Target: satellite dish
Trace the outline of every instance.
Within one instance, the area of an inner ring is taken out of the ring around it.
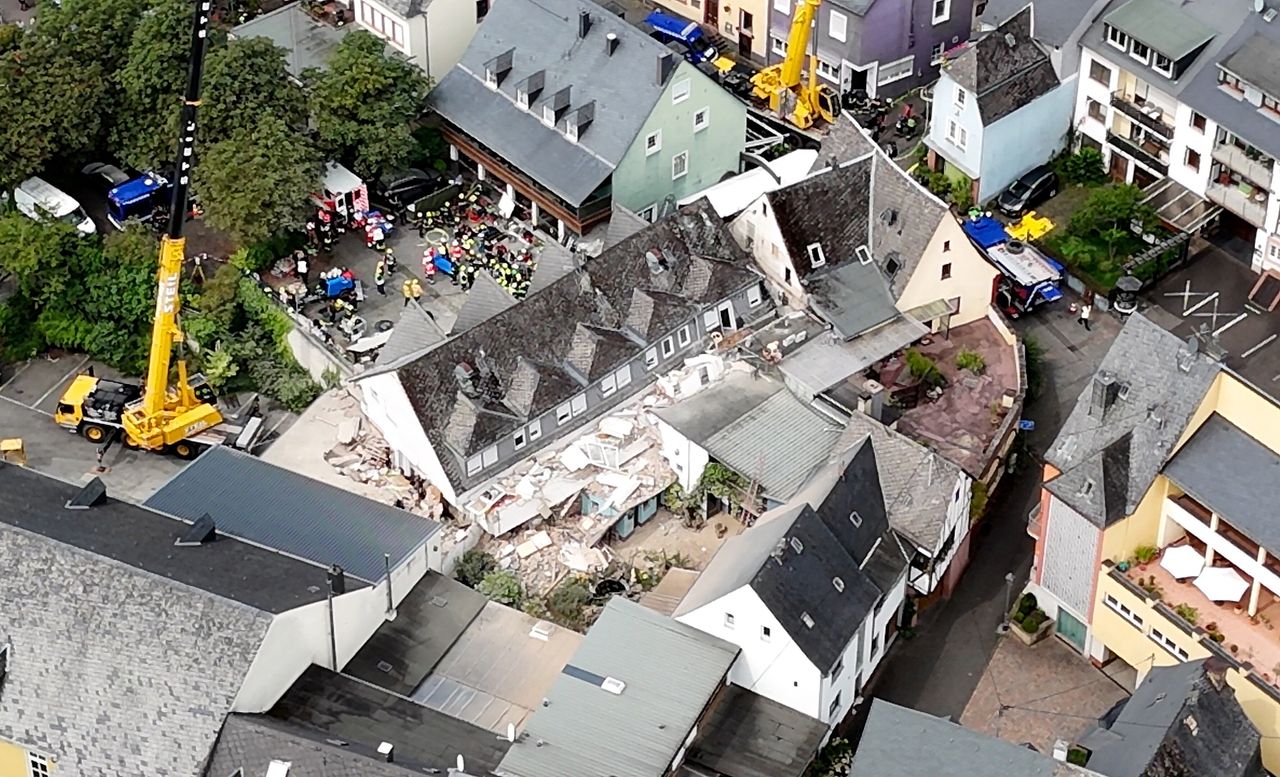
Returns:
[[[508,722],[506,729],[506,737],[508,741],[514,743],[516,736],[516,729],[514,723]]]

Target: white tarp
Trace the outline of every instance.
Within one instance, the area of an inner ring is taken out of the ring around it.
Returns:
[[[1232,567],[1208,567],[1194,580],[1194,585],[1198,588],[1212,601],[1225,602],[1238,602],[1251,585]]]
[[[789,153],[771,162],[770,167],[781,180],[777,180],[767,170],[756,168],[732,177],[678,201],[681,206],[695,202],[705,196],[721,218],[728,218],[740,212],[762,195],[803,180],[808,176],[818,156],[817,150],[797,150]]]

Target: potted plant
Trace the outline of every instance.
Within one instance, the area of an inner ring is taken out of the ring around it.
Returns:
[[[1028,646],[1033,645],[1047,637],[1052,631],[1054,627],[1054,621],[1048,617],[1044,611],[1037,607],[1029,612],[1023,619],[1014,622],[1013,627],[1010,631],[1021,641]]]
[[[1175,606],[1174,610],[1176,614],[1189,624],[1195,626],[1198,619],[1198,611],[1193,607],[1187,604],[1183,603]]]
[[[1144,545],[1137,547],[1134,551],[1134,556],[1141,570],[1145,570],[1150,562],[1157,557],[1159,551],[1155,546],[1149,545]]]

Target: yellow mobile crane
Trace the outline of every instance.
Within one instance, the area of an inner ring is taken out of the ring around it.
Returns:
[[[212,392],[201,374],[188,377],[185,359],[177,359],[177,385],[168,385],[173,347],[181,344],[179,284],[185,257],[185,239],[183,235],[196,134],[196,117],[211,14],[211,0],[197,0],[192,32],[188,77],[181,112],[177,164],[167,228],[160,245],[157,295],[147,373],[143,386],[97,378],[91,372],[77,376],[59,401],[54,418],[57,423],[95,443],[107,442],[112,429],[122,429],[126,445],[154,451],[168,451],[184,458],[194,457],[204,445],[226,439],[210,432],[224,422]]]
[[[767,101],[769,110],[801,129],[809,129],[819,117],[830,124],[840,113],[839,95],[834,88],[818,82],[816,56],[809,56],[808,81],[804,81],[804,68],[811,31],[821,0],[798,0],[787,43],[785,58],[781,63],[764,68],[752,77],[753,94],[758,99]]]

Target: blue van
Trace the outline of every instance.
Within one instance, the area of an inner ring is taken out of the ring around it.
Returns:
[[[661,11],[653,11],[644,20],[645,24],[653,28],[652,37],[665,43],[673,42],[681,44],[685,50],[684,56],[686,60],[695,65],[715,61],[718,56],[717,50],[709,42],[702,29],[698,24]]]
[[[107,193],[107,217],[117,229],[123,229],[125,220],[133,219],[147,221],[152,217],[158,206],[166,206],[171,187],[167,179],[155,173],[147,173],[141,176],[114,187]]]

